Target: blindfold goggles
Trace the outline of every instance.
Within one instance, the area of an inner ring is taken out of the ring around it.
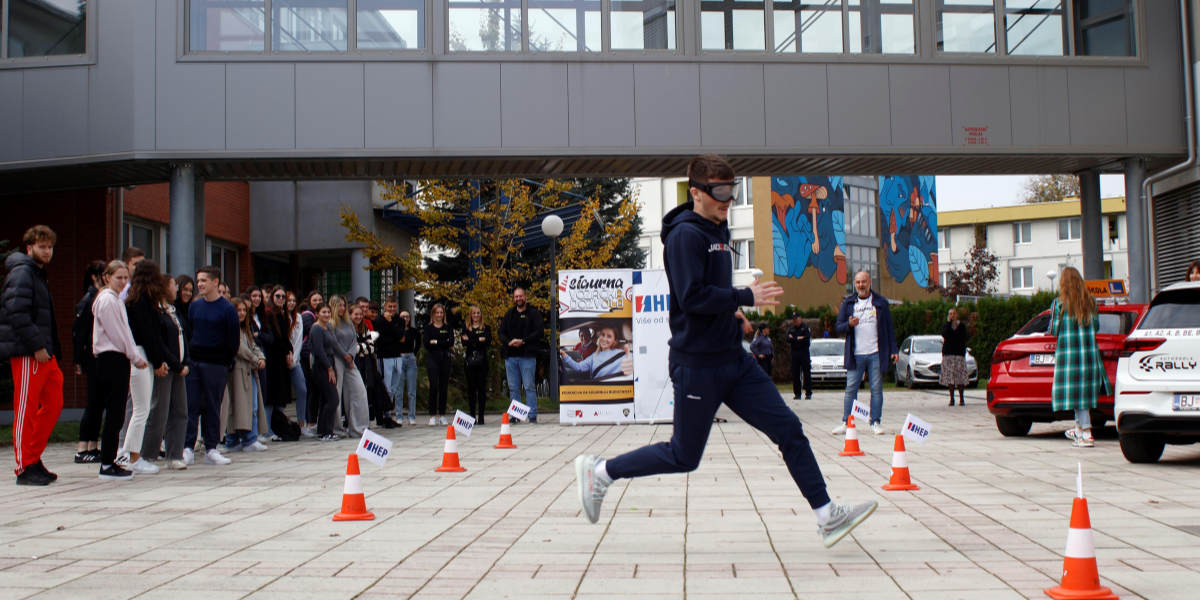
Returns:
[[[709,184],[703,184],[689,179],[689,186],[701,190],[716,200],[723,203],[727,203],[735,199],[739,196],[740,186],[740,180],[736,180],[732,182],[717,182]]]

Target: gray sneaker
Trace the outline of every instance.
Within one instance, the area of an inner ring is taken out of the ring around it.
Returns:
[[[818,525],[818,532],[823,538],[823,543],[826,548],[830,548],[837,543],[872,514],[879,505],[874,500],[865,503],[856,505],[839,505],[835,504],[831,505],[830,519],[823,525]]]
[[[593,455],[580,455],[575,461],[575,467],[579,500],[587,518],[593,524],[598,522],[602,502],[608,488],[612,483],[611,479],[598,476],[595,472],[596,465],[600,462],[601,458]]]

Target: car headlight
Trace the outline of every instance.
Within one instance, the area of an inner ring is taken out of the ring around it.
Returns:
[[[915,360],[915,365],[919,367],[926,367],[930,365],[930,361],[918,360],[916,362]]]

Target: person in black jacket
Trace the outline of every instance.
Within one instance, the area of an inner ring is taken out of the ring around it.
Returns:
[[[407,389],[408,405],[407,419],[410,425],[416,425],[416,392],[418,368],[417,353],[422,344],[421,332],[412,325],[412,318],[408,311],[397,311],[398,307],[395,297],[389,297],[384,304],[384,313],[375,321],[376,329],[381,333],[380,344],[377,350],[381,359],[381,365],[388,391],[400,413],[400,422],[404,421],[404,394]]]
[[[966,352],[967,328],[966,324],[961,322],[958,310],[951,307],[941,333],[943,339],[942,352],[942,364],[939,374],[939,382],[948,388],[950,393],[950,399],[949,406],[953,406],[955,388],[959,393],[959,406],[965,405],[964,392],[965,388],[969,382],[969,375],[965,359]]]
[[[0,295],[0,359],[10,359],[14,383],[14,401],[13,444],[18,485],[47,485],[58,478],[42,464],[41,458],[52,430],[62,410],[63,375],[58,364],[61,352],[46,268],[53,256],[57,235],[45,225],[36,225],[25,232],[22,242],[23,253],[14,251],[6,261],[7,274]]]
[[[277,285],[272,288],[264,291],[266,310],[260,318],[263,324],[263,332],[270,332],[270,341],[259,344],[266,358],[266,369],[260,372],[261,385],[263,403],[268,416],[268,423],[272,422],[272,417],[275,412],[282,412],[291,401],[291,386],[288,359],[292,351],[290,335],[290,322],[287,312],[287,291],[281,286]],[[277,435],[272,432],[272,441],[280,441]],[[267,340],[260,333],[260,340]]]
[[[511,401],[520,401],[520,388],[525,388],[526,402],[530,409],[528,423],[537,424],[537,397],[535,377],[537,349],[544,334],[544,324],[542,316],[536,308],[527,304],[525,290],[517,287],[513,293],[514,305],[502,319],[498,332],[498,336],[505,353],[505,366]]]
[[[128,456],[129,470],[136,474],[154,474],[159,472],[159,468],[141,456],[148,418],[152,409],[154,379],[168,376],[170,370],[166,360],[161,317],[167,294],[162,274],[156,263],[150,260],[142,260],[137,266],[131,279],[126,305],[131,330],[139,352],[150,365],[150,369],[131,369],[130,392],[132,411],[128,416],[122,450]],[[150,459],[157,457],[157,452],[152,452]]]
[[[196,297],[196,286],[193,278],[185,273],[174,277],[178,292],[174,304],[176,318],[180,320],[182,325],[188,330],[189,336],[192,329],[189,312],[190,303]]]
[[[188,408],[186,390],[186,378],[192,365],[188,350],[190,336],[185,322],[179,317],[174,303],[177,297],[178,287],[176,280],[167,275],[162,275],[166,294],[159,317],[161,330],[162,354],[170,372],[165,377],[154,377],[152,403],[142,446],[142,456],[153,462],[164,445],[167,464],[172,470],[182,470],[188,468],[183,459],[183,449],[188,419]]]
[[[792,316],[792,323],[787,332],[787,340],[791,349],[791,369],[793,380],[794,399],[800,399],[800,393],[803,385],[806,400],[811,400],[813,388],[812,384],[810,346],[812,337],[809,327],[803,323],[801,315],[795,312]]]
[[[431,320],[423,329],[424,346],[427,351],[427,372],[429,391],[430,426],[447,424],[445,417],[448,398],[448,388],[452,365],[451,354],[455,341],[453,329],[445,322],[446,314],[444,306],[436,303],[430,311]]]
[[[465,370],[467,382],[467,392],[470,414],[477,418],[476,425],[483,425],[487,396],[487,380],[489,369],[488,353],[492,340],[490,327],[484,322],[481,307],[472,304],[469,308],[469,317],[464,324],[460,338],[465,348]]]
[[[310,334],[320,309],[323,304],[323,297],[318,291],[314,290],[309,292],[304,302],[300,307],[300,316],[302,335],[301,349],[299,355],[300,363],[306,386],[306,396],[303,414],[297,413],[297,419],[301,427],[302,435],[307,438],[317,437],[317,423],[320,401],[320,396],[313,379],[311,345]]]
[[[92,337],[94,321],[92,307],[99,289],[104,287],[103,276],[106,265],[104,261],[97,260],[89,264],[84,273],[84,286],[87,291],[76,307],[72,334],[76,375],[85,375],[87,384],[87,403],[80,424],[80,436],[74,461],[79,464],[94,463],[100,461],[99,439],[105,404],[95,372],[95,359],[92,348]]]

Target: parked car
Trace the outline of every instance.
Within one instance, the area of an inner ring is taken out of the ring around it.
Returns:
[[[1116,372],[1116,393],[1115,412],[1121,449],[1126,459],[1134,463],[1154,463],[1161,457],[1165,444],[1192,444],[1200,442],[1200,283],[1183,283],[1170,286],[1156,295],[1144,317],[1124,342]]]
[[[810,345],[811,371],[814,384],[821,383],[839,382],[844,386],[846,379],[846,369],[844,365],[845,340],[840,338],[824,338],[813,340]]]
[[[1056,343],[1056,338],[1049,334],[1051,314],[1049,309],[1038,315],[1011,337],[997,345],[992,359],[991,376],[987,386],[987,405],[1001,434],[1010,437],[1027,435],[1033,422],[1050,422],[1075,419],[1073,411],[1052,411],[1052,396]],[[1139,304],[1099,305],[1099,326],[1097,341],[1111,383],[1116,376],[1117,365],[1126,337],[1146,312],[1149,305]],[[1114,417],[1112,396],[1101,396],[1091,415],[1093,424],[1098,427]]]
[[[896,369],[897,383],[906,385],[910,389],[914,389],[917,385],[930,384],[938,384],[941,371],[943,338],[939,335],[908,336],[900,346]],[[978,366],[968,347],[966,361],[969,377],[969,387],[974,388],[978,387]]]

